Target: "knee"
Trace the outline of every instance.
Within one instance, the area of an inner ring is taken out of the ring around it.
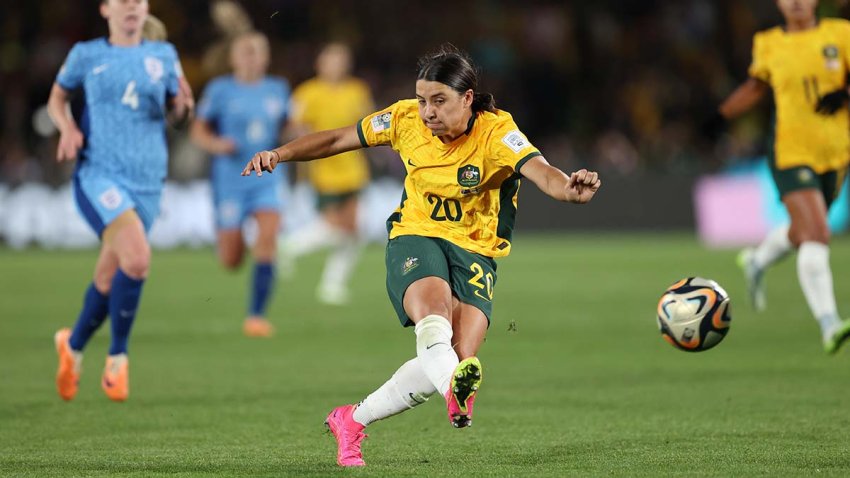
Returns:
[[[418,318],[423,318],[434,315],[442,317],[446,319],[451,325],[452,319],[452,311],[450,303],[434,302],[433,303],[423,304],[419,310],[415,311],[414,314]]]
[[[793,227],[789,233],[789,238],[796,249],[805,242],[815,242],[829,245],[831,234],[828,226],[825,222],[824,224],[803,229],[794,229]]]
[[[221,264],[227,271],[234,272],[238,270],[241,264],[241,260],[238,258],[227,257],[229,258],[221,258]]]
[[[142,279],[147,277],[149,270],[151,258],[150,246],[146,245],[143,247],[139,247],[137,250],[131,251],[121,260],[121,268],[126,275],[135,279]]]
[[[242,260],[242,254],[230,251],[223,251],[223,250],[219,252],[219,260],[223,267],[229,271],[234,271],[238,269],[241,264]]]

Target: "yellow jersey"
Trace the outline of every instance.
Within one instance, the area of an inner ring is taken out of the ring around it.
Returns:
[[[405,235],[414,235],[441,238],[469,251],[491,257],[501,257],[509,254],[520,183],[519,169],[526,161],[541,154],[519,130],[509,113],[500,110],[473,115],[467,132],[446,145],[428,129],[419,116],[418,103],[416,99],[400,101],[385,109],[367,116],[356,126],[362,146],[389,145],[399,153],[407,172],[400,205],[387,221],[390,239]]]
[[[313,131],[320,131],[348,126],[358,121],[372,110],[373,104],[368,87],[364,82],[356,79],[350,79],[337,85],[317,78],[313,78],[299,85],[292,94],[292,121],[306,126]],[[369,169],[367,159],[362,151],[352,151],[308,163],[308,176],[313,186],[319,194],[341,194],[361,190],[369,182]]]
[[[832,116],[818,115],[815,110],[818,99],[827,93],[846,87],[846,74],[850,65],[850,22],[839,19],[822,19],[816,28],[790,33],[779,26],[754,35],[752,64],[749,69],[750,76],[768,83],[773,89],[776,111],[774,154],[777,170],[809,165],[817,174],[844,168],[850,160],[850,114],[845,107]]]

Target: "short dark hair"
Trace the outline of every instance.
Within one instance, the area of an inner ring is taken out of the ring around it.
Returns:
[[[495,112],[496,107],[493,95],[489,93],[481,93],[477,91],[478,83],[478,71],[468,54],[451,44],[445,43],[436,51],[419,58],[417,65],[417,80],[435,81],[444,84],[460,94],[464,94],[468,90],[473,90],[473,100],[471,108],[474,113],[485,111]]]

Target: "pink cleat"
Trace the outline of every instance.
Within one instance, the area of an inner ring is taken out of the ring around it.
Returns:
[[[361,441],[368,436],[362,431],[366,428],[354,420],[353,415],[356,405],[352,405],[341,406],[336,408],[329,414],[324,423],[334,435],[338,444],[337,459],[338,465],[345,467],[362,466],[366,465],[362,458]]]
[[[472,413],[474,400],[482,380],[482,366],[477,357],[470,357],[460,362],[456,368],[450,384],[445,396],[447,403],[449,420],[455,428],[463,428],[472,425]]]

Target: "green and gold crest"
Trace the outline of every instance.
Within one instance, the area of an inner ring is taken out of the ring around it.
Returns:
[[[480,177],[480,172],[479,168],[473,165],[468,165],[458,169],[457,179],[459,184],[464,187],[473,187],[479,185],[481,180]]]
[[[825,46],[822,51],[823,55],[826,59],[837,59],[839,56],[839,52],[838,48],[834,45],[830,44]]]

